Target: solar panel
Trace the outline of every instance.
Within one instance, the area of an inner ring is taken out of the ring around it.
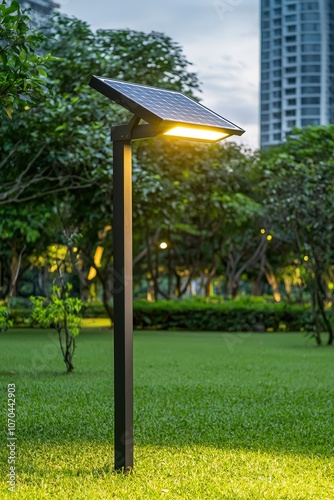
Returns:
[[[235,134],[241,135],[244,131],[239,127],[194,100],[179,92],[146,86],[100,77],[92,77],[90,85],[97,90],[148,122],[148,123],[157,124],[167,121],[219,128],[223,128],[229,130]]]

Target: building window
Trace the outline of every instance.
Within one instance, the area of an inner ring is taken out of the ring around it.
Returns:
[[[273,77],[280,78],[282,74],[281,70],[274,70],[273,73]]]
[[[302,73],[320,73],[321,69],[321,66],[319,65],[313,65],[309,64],[307,65],[302,65],[301,69]]]
[[[302,63],[315,62],[320,62],[320,54],[309,54],[305,55],[302,55]]]
[[[273,140],[278,141],[282,140],[281,139],[281,135],[280,133],[277,133],[273,134]]]
[[[301,101],[302,105],[320,105],[320,97],[304,97],[306,98],[302,98]]]
[[[318,9],[318,2],[302,2],[301,6],[301,10],[304,11],[312,10],[313,11],[317,11]]]
[[[285,95],[292,95],[296,94],[296,88],[287,88],[289,89],[285,89]]]
[[[306,33],[308,34],[302,34],[301,37],[301,41],[304,42],[317,42],[321,41],[321,37],[320,34],[312,34]],[[285,37],[288,38],[292,38],[290,37]]]
[[[308,94],[320,94],[321,90],[322,89],[318,86],[304,86],[306,87],[302,87],[301,92],[303,95]]]
[[[295,53],[296,51],[296,46],[287,46],[286,48],[286,52],[289,53]]]
[[[320,75],[305,75],[303,76],[302,77],[302,83],[320,83]]]
[[[316,107],[304,107],[306,108],[302,108],[302,113],[301,111],[302,116],[313,116],[320,115],[320,108]]]
[[[280,130],[282,126],[281,122],[278,122],[273,124],[273,129],[276,130]]]
[[[286,80],[288,85],[295,85],[297,80],[296,78],[287,78]]]
[[[296,99],[288,99],[287,101],[287,105],[291,106],[295,106],[297,102]]]
[[[285,69],[285,73],[288,74],[296,73],[297,69],[296,67],[288,67]]]
[[[295,15],[288,15],[286,16],[285,17],[285,22],[288,23],[297,22],[297,16]]]
[[[281,106],[281,102],[279,101],[274,101],[272,105],[274,109],[279,109]]]
[[[301,51],[304,52],[319,52],[321,51],[321,47],[320,44],[303,44],[301,47]]]
[[[301,20],[304,21],[315,21],[320,20],[319,13],[313,12],[311,13],[302,13],[301,16]]]
[[[305,32],[320,32],[320,23],[306,23],[302,25],[302,31]]]
[[[282,95],[281,91],[274,91],[272,95],[273,95],[273,99],[274,98],[280,99]]]
[[[314,118],[306,118],[301,120],[301,126],[304,127],[311,125],[314,126],[319,126],[320,124],[320,119]]]
[[[296,114],[296,110],[294,109],[290,109],[292,110],[286,110],[285,112],[285,116],[289,117],[297,115]]]
[[[293,64],[297,62],[297,60],[296,56],[289,56],[291,57],[287,57],[287,63],[289,64]]]
[[[287,127],[291,128],[296,126],[296,120],[287,120]]]

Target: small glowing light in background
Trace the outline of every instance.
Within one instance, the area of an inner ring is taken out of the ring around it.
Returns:
[[[168,245],[166,242],[161,242],[159,246],[161,250],[167,249]]]
[[[269,234],[267,237],[267,241],[271,241],[273,237],[273,236]]]
[[[304,261],[306,261],[306,263],[309,259],[310,258],[306,255],[305,257],[304,255]]]
[[[104,249],[102,246],[98,246],[96,249],[94,257],[94,263],[96,267],[100,267],[101,265],[101,261]],[[96,275],[97,273],[95,268],[94,267],[90,267],[89,273],[87,279],[89,281],[93,279]]]
[[[260,230],[261,234],[265,234],[266,232],[266,230],[264,229],[262,229]]]

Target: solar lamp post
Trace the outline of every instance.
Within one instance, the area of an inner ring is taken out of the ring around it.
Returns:
[[[133,336],[132,229],[132,155],[131,140],[160,136],[166,136],[213,143],[234,135],[242,135],[244,130],[185,95],[178,92],[130,83],[97,76],[93,76],[88,85],[113,101],[134,114],[128,124],[112,127],[111,136],[113,143],[113,225],[114,259],[113,267],[114,279],[114,458],[115,469],[127,472],[133,468]]]

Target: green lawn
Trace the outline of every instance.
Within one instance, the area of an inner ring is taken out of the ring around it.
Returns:
[[[299,499],[329,500],[334,498],[334,427],[333,378],[334,348],[318,348],[301,334],[236,334],[169,332],[135,332],[135,471],[125,476],[113,472],[112,335],[106,330],[84,330],[79,336],[74,373],[67,376],[54,335],[43,331],[17,330],[1,334],[1,362],[0,369],[1,391],[1,428],[6,430],[7,384],[16,383],[16,454],[17,482],[15,494],[8,491],[8,451],[5,432],[1,434],[0,469],[0,498],[77,500],[82,499],[104,499],[135,500],[160,499],[219,500]]]

